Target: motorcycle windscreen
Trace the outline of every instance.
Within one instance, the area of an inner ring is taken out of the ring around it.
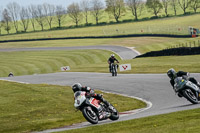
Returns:
[[[182,89],[186,83],[186,79],[185,81],[182,77],[179,77],[174,80],[175,81],[175,85],[174,85],[177,92],[179,89]]]
[[[86,100],[85,93],[87,92],[79,91],[74,94],[75,101],[74,106],[77,107],[81,106],[81,104]]]

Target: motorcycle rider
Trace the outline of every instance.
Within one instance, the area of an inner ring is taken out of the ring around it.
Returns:
[[[173,88],[174,88],[174,83],[175,85],[174,79],[178,77],[182,77],[183,79],[188,80],[195,84],[199,87],[200,87],[200,83],[198,82],[197,81],[194,77],[189,77],[189,72],[179,71],[177,72],[172,68],[168,70],[167,74],[170,79],[170,82]],[[178,96],[180,97],[179,93]]]
[[[111,54],[111,55],[108,60],[109,67],[110,73],[111,71],[111,64],[115,62],[115,60],[118,64],[120,62],[116,59],[114,54]],[[118,68],[118,65],[117,66]]]
[[[111,105],[109,104],[111,103],[109,103],[104,99],[102,94],[96,94],[93,89],[89,88],[91,87],[83,86],[79,83],[74,83],[76,84],[72,85],[72,89],[74,93],[78,91],[85,91],[86,92],[85,96],[88,98],[92,97],[96,99],[101,101],[102,102],[110,109],[112,109]],[[108,114],[103,114],[105,115],[100,117],[107,118],[111,115],[109,112]]]

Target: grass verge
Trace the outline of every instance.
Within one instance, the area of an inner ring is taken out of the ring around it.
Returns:
[[[17,52],[1,52],[0,55],[1,60],[0,61],[0,77],[5,77],[10,73],[8,72],[13,72],[15,76],[20,75],[26,75],[46,73],[61,72],[60,67],[65,66],[70,66],[70,72],[99,72],[108,73],[108,67],[107,60],[112,52],[108,51],[100,50],[84,50],[68,51],[62,50],[60,51],[39,51]],[[127,63],[132,65],[132,70],[123,72],[118,73],[165,73],[169,68],[173,68],[177,70],[190,71],[188,72],[199,73],[200,71],[200,62],[198,62],[200,55],[191,55],[189,56],[168,56],[158,57],[138,58],[130,60],[120,60],[120,64],[127,64]],[[118,60],[120,58],[117,56]]]
[[[103,68],[99,69],[98,71],[99,67],[98,65],[103,64],[107,64],[107,60],[110,55],[113,52],[102,50],[78,50],[70,51],[60,50],[58,51],[33,51],[11,52],[1,52],[0,55],[1,60],[0,61],[0,77],[4,77],[8,75],[9,72],[13,72],[15,76],[16,75],[26,75],[44,73],[49,73],[62,71],[59,69],[64,66],[70,66],[72,72],[73,71],[84,71],[88,71],[90,67],[93,70],[89,70],[92,71],[101,72]],[[94,68],[95,63],[96,65]],[[119,58],[118,55],[117,58]]]
[[[192,110],[183,111],[167,114],[154,116],[143,118],[125,121],[110,124],[94,126],[89,127],[85,128],[67,131],[61,132],[64,133],[113,133],[198,133],[200,129],[199,122],[200,124],[200,115],[199,113],[200,109],[194,109]]]
[[[193,47],[194,42],[196,46],[199,44],[198,39],[199,41],[199,37],[197,38],[178,38],[158,37],[131,37],[129,38],[118,38],[98,39],[85,39],[65,40],[59,40],[41,41],[21,42],[15,42],[1,43],[0,45],[0,49],[7,48],[14,48],[41,47],[66,47],[81,46],[85,46],[104,45],[116,45],[128,47],[133,47],[141,53],[145,53],[151,51],[161,50],[166,48],[169,47],[175,46],[181,44],[192,44]]]
[[[76,112],[75,108],[73,106],[74,103],[73,98],[73,93],[70,87],[66,86],[62,86],[41,84],[36,85],[30,84],[23,84],[11,82],[3,81],[0,80],[0,126],[1,124],[0,133],[18,133],[36,131],[60,127],[70,125],[81,122],[86,121],[83,117],[80,111]],[[134,109],[141,108],[146,106],[146,104],[138,100],[113,94],[103,93],[105,98],[111,103],[116,106],[116,107],[120,112]],[[99,93],[101,91],[96,91]]]

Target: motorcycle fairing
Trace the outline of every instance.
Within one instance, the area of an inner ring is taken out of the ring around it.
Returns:
[[[75,101],[74,105],[76,108],[80,106],[86,99],[85,94],[87,92],[81,91],[77,91],[74,95]]]
[[[100,101],[96,99],[91,97],[89,100],[89,103],[93,106],[98,109],[102,108],[101,107],[99,103]]]

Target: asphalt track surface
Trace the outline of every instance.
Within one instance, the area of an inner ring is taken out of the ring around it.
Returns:
[[[83,49],[81,50],[86,49],[84,50],[89,49],[99,49],[112,51],[119,55],[121,58],[122,59],[126,60],[127,59],[131,59],[135,57],[140,54],[140,53],[131,48],[124,47],[120,46],[102,45],[97,45],[99,46],[87,46],[71,47],[44,47],[28,48],[10,48],[0,49],[0,52],[6,52],[23,51],[42,51],[46,50],[44,51],[53,50],[76,50]]]
[[[138,97],[148,102],[148,108],[139,110],[131,111],[128,114],[120,115],[120,119],[117,121],[122,121],[150,116],[155,115],[173,112],[190,109],[199,108],[200,104],[192,104],[184,98],[179,98],[174,92],[169,82],[169,79],[166,74],[120,74],[116,77],[112,77],[110,73],[98,73],[76,72],[60,72],[58,73],[42,74],[34,75],[30,75],[10,77],[4,77],[0,78],[0,79],[13,81],[18,82],[22,82],[34,84],[42,84],[40,83],[59,85],[68,85],[70,86],[75,83],[78,82],[84,85],[89,86],[92,88],[108,92],[121,94],[132,97]],[[61,131],[92,126],[89,122],[86,122],[78,124],[57,129],[52,129],[41,132],[43,133],[56,132]],[[191,74],[191,76],[195,77],[200,82],[200,74]],[[98,124],[103,124],[113,122],[107,119],[107,121],[103,121]],[[134,65],[133,68],[134,70]],[[113,101],[108,101],[111,102]]]

